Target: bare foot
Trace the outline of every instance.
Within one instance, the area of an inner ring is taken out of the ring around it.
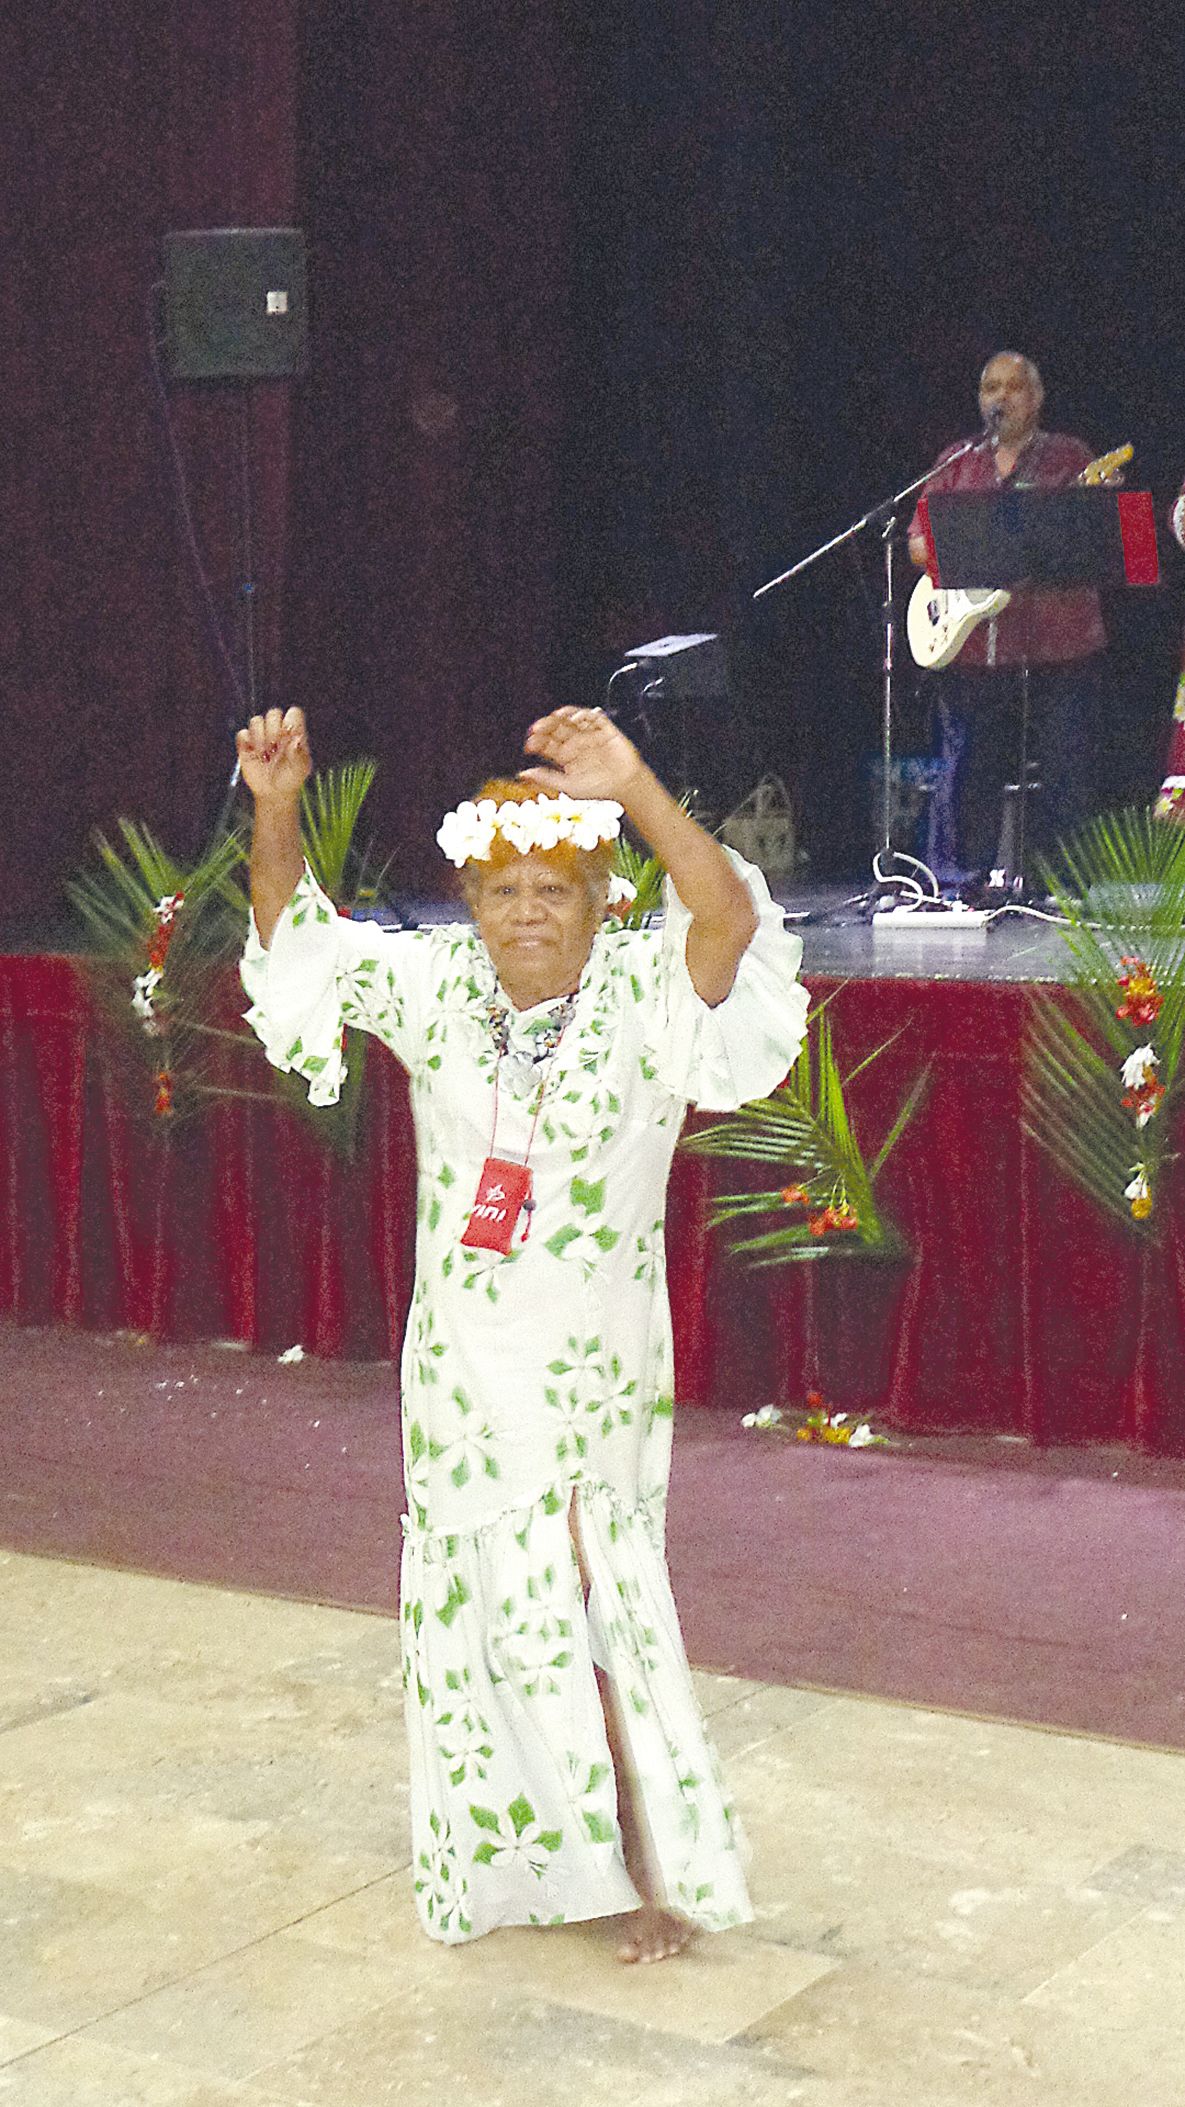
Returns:
[[[628,1753],[615,1691],[607,1673],[598,1665],[595,1670],[603,1711],[606,1736],[616,1779],[618,1825],[625,1868],[642,1900],[642,1906],[623,1918],[624,1937],[616,1957],[625,1964],[647,1963],[678,1955],[685,1950],[695,1935],[695,1926],[687,1919],[662,1907],[654,1898],[659,1889],[654,1869],[654,1853]],[[578,1510],[574,1498],[569,1510],[569,1524],[576,1561],[587,1603],[590,1583],[581,1539]]]
[[[674,1956],[685,1950],[695,1934],[695,1928],[686,1918],[648,1903],[625,1919],[626,1937],[618,1949],[618,1959],[627,1964],[651,1962]]]

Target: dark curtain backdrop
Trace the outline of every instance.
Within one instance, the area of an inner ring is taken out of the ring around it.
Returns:
[[[126,810],[152,821],[181,853],[194,848],[222,802],[242,668],[238,401],[226,390],[174,393],[177,428],[235,679],[215,654],[178,522],[146,350],[145,309],[167,227],[297,220],[311,237],[314,371],[306,385],[254,392],[250,414],[262,693],[308,706],[326,759],[369,748],[382,764],[373,822],[407,888],[430,876],[436,815],[490,765],[513,759],[523,723],[549,699],[594,699],[625,645],[670,628],[726,624],[733,656],[734,710],[700,729],[723,797],[773,765],[793,781],[818,871],[858,869],[869,840],[864,763],[877,738],[877,550],[833,558],[754,617],[743,615],[752,586],[890,489],[972,419],[975,370],[1002,343],[1034,353],[1049,380],[1048,420],[1104,446],[1131,437],[1141,475],[1165,501],[1185,465],[1180,353],[1185,188],[1172,43],[1132,0],[1017,23],[990,7],[944,19],[917,0],[824,10],[760,0],[626,0],[590,9],[541,0],[378,7],[355,0],[111,0],[100,10],[45,0],[0,22],[5,205],[0,241],[0,696],[5,738],[4,919],[13,934],[51,928],[90,827]],[[1117,798],[1153,788],[1166,728],[1182,595],[1173,556],[1164,593],[1112,608],[1114,683],[1102,772]],[[899,689],[902,743],[922,743],[921,709],[908,676]]]
[[[868,759],[878,746],[880,546],[868,536],[752,611],[750,592],[921,471],[945,441],[976,426],[975,376],[993,350],[1015,346],[1037,358],[1047,378],[1046,421],[1104,448],[1131,439],[1139,481],[1154,487],[1161,516],[1185,469],[1182,333],[1185,197],[1178,68],[1154,14],[1125,0],[1067,10],[936,9],[917,0],[818,9],[763,0],[656,0],[611,11],[608,39],[597,36],[580,123],[579,303],[584,317],[583,411],[569,423],[565,677],[603,676],[641,634],[724,621],[737,641],[731,769],[707,752],[708,792],[725,794],[754,762],[790,773],[820,873],[854,870],[869,845]],[[1146,796],[1159,780],[1181,623],[1180,558],[1169,544],[1163,594],[1112,598],[1112,704],[1098,778],[1112,800]],[[906,652],[897,686],[900,746],[924,749],[927,706]]]
[[[230,766],[227,735],[234,691],[211,651],[177,519],[147,345],[162,231],[173,226],[273,222],[294,216],[295,12],[290,0],[202,0],[202,5],[80,7],[49,0],[35,9],[5,10],[0,40],[6,167],[0,302],[0,395],[3,437],[0,693],[5,746],[4,915],[15,926],[52,923],[62,878],[78,863],[89,828],[125,812],[148,819],[183,854],[193,847],[216,810]],[[236,655],[238,405],[221,389],[176,397],[175,418],[217,602]],[[251,406],[261,582],[260,658],[274,662],[279,640],[289,403],[283,391],[260,390]]]
[[[549,0],[504,0],[485,8],[445,1],[394,10],[354,4],[306,7],[299,124],[302,207],[316,269],[315,373],[302,397],[295,473],[288,691],[310,711],[318,752],[331,759],[366,750],[382,762],[372,821],[395,857],[396,884],[440,883],[440,859],[432,838],[440,814],[490,772],[514,765],[526,724],[548,705],[545,663],[559,617],[554,594],[558,442],[568,377],[570,130],[575,93],[564,10]]]

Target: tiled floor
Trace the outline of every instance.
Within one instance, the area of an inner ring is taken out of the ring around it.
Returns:
[[[468,1948],[438,1949],[420,1937],[411,1906],[395,1624],[380,1618],[0,1553],[0,2107],[367,2107],[463,2100],[475,2107],[631,2107],[957,2107],[1031,2101],[1053,2107],[1177,2107],[1185,2096],[1185,1756],[863,1700],[699,1676],[701,1692],[754,1846],[755,1927],[700,1942],[682,1962],[623,1970],[600,1928],[497,1934]]]

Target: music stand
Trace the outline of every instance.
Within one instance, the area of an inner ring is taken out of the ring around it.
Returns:
[[[692,794],[693,803],[699,792],[691,780],[691,709],[710,704],[720,717],[727,708],[729,685],[723,640],[717,632],[670,635],[630,648],[623,665],[611,676],[606,692],[606,707],[615,681],[626,678],[633,690],[634,711],[648,740],[652,735],[646,706],[653,701],[674,704],[677,710],[677,754],[669,755],[678,773],[681,792]],[[670,754],[669,738],[664,749]]]
[[[1005,486],[996,491],[931,493],[919,501],[919,522],[926,545],[927,568],[939,589],[964,591],[1034,587],[1045,590],[1156,585],[1160,577],[1154,504],[1150,492],[1077,485],[1052,491]],[[1023,892],[1028,785],[1029,663],[1021,659],[1021,739],[1018,770],[1017,847],[1014,889]]]

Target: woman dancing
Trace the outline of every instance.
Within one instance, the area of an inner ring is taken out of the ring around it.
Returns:
[[[242,968],[252,1023],[275,1066],[304,1075],[313,1103],[333,1103],[342,1085],[344,1024],[372,1031],[408,1069],[417,1136],[419,1196],[415,1284],[401,1359],[405,1485],[401,1607],[417,1907],[429,1936],[456,1943],[505,1925],[623,1916],[620,1957],[645,1962],[678,1952],[693,1934],[751,1918],[736,1827],[694,1699],[664,1558],[664,1514],[671,1448],[674,1373],[664,1254],[664,1194],[686,1107],[729,1110],[779,1084],[803,1041],[807,1000],[796,979],[801,952],[758,873],[728,854],[686,814],[601,710],[561,709],[536,722],[525,743],[534,764],[449,814],[437,838],[459,872],[473,923],[393,933],[340,919],[303,864],[298,801],[312,762],[302,713],[271,711],[237,735],[242,774],[256,801],[251,870],[253,926]],[[613,848],[623,812],[670,873],[663,931],[627,931],[606,921]]]

